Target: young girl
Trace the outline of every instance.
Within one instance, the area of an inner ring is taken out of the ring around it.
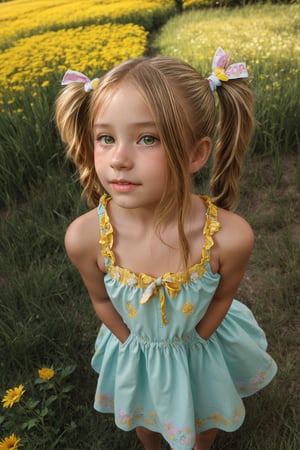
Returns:
[[[233,431],[241,426],[245,413],[242,398],[250,395],[267,385],[276,373],[276,364],[266,352],[266,338],[247,307],[233,298],[243,276],[253,245],[253,234],[248,222],[229,210],[237,203],[241,161],[253,131],[252,96],[246,79],[247,73],[244,62],[228,66],[228,56],[219,47],[214,58],[212,75],[206,79],[181,60],[164,57],[129,59],[99,79],[91,80],[81,73],[68,71],[62,81],[66,86],[59,96],[56,105],[56,119],[62,139],[67,145],[67,153],[77,167],[84,193],[92,209],[75,220],[66,231],[65,243],[68,255],[79,271],[102,325],[97,340],[92,365],[99,375],[95,399],[95,410],[114,413],[117,426],[124,430],[134,429],[146,450],[160,450],[162,435],[173,450],[210,450],[218,430]],[[192,179],[207,162],[216,137],[211,183],[212,198],[196,195],[192,192]]]

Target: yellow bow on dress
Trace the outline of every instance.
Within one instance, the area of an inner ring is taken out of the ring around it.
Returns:
[[[174,281],[167,277],[160,277],[155,280],[148,285],[145,290],[140,301],[140,304],[145,304],[151,301],[158,293],[159,299],[161,316],[163,325],[167,325],[166,305],[166,301],[164,293],[164,288],[167,290],[168,294],[171,298],[175,298],[180,290],[180,283]]]

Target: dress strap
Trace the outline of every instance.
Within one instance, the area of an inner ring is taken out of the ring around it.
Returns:
[[[211,200],[208,196],[201,196],[205,203],[207,207],[205,224],[203,230],[203,234],[205,237],[205,242],[202,251],[202,263],[208,262],[210,258],[210,250],[214,244],[213,236],[216,232],[220,230],[221,226],[220,222],[218,220],[218,208]]]
[[[213,236],[221,227],[221,226],[218,220],[218,209],[208,196],[201,196],[207,207],[205,224],[203,230],[203,234],[205,238],[200,262],[188,270],[188,273],[182,272],[176,274],[172,274],[172,278],[180,280],[181,284],[189,280],[202,275],[206,270],[206,263],[208,263],[210,259],[210,250],[214,244]],[[101,252],[106,266],[113,276],[116,271],[119,278],[120,276],[120,268],[115,266],[115,257],[113,251],[113,229],[107,211],[107,205],[111,198],[108,194],[103,194],[100,199],[98,209],[100,232],[100,237],[99,242],[101,246]],[[133,274],[123,269],[122,273],[124,277],[128,272],[132,278]],[[137,277],[144,286],[142,276]],[[195,272],[194,267],[197,267],[197,273]]]
[[[99,222],[100,230],[100,236],[99,243],[101,246],[101,252],[104,259],[105,265],[107,267],[115,264],[115,258],[112,250],[113,244],[113,229],[108,216],[106,208],[110,198],[107,194],[103,194],[100,199],[98,209]]]

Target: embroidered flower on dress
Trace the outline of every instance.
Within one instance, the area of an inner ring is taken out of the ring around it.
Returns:
[[[182,439],[182,444],[186,446],[191,445],[193,444],[195,439],[195,435],[191,429],[187,424],[183,429],[183,431],[185,434],[183,438]]]
[[[190,276],[190,280],[193,281],[197,280],[199,278],[199,274],[196,272],[192,272],[192,274]]]
[[[126,306],[128,313],[128,317],[131,318],[136,318],[137,316],[137,312],[135,308],[133,306],[130,301],[127,301]]]
[[[198,430],[204,426],[206,422],[206,420],[204,419],[200,419],[198,416],[195,421],[195,426],[197,431]]]
[[[154,426],[158,426],[158,421],[157,416],[155,412],[150,412],[148,416],[149,417],[144,417],[144,423],[150,425]]]
[[[143,413],[144,409],[143,407],[139,407],[134,410],[132,415],[129,415],[126,411],[122,410],[119,411],[118,418],[118,422],[121,424],[125,425],[129,429],[128,430],[132,428],[134,423],[143,421]]]
[[[249,384],[251,389],[255,389],[259,387],[267,378],[267,373],[265,372],[260,368],[258,372],[257,376],[256,376],[250,380]]]
[[[134,278],[128,278],[127,283],[128,286],[132,287],[136,285],[137,283],[136,279]]]
[[[170,440],[174,440],[177,434],[178,435],[180,433],[179,429],[175,427],[171,421],[167,421],[164,426],[164,430],[163,430],[166,435]]]
[[[194,305],[190,302],[186,302],[184,306],[183,306],[181,310],[185,315],[187,317],[191,316],[193,314],[194,310]]]
[[[216,412],[210,415],[208,419],[213,420],[213,424],[216,426],[222,424],[227,427],[230,427],[235,423],[239,422],[244,412],[243,404],[241,401],[240,405],[240,409],[234,411],[234,415],[233,419],[228,419],[221,415],[220,413]]]
[[[124,410],[120,410],[119,413],[119,421],[121,424],[125,424],[128,428],[131,428],[132,426],[133,421],[132,417],[129,416]]]
[[[167,420],[164,425],[163,430],[164,435],[168,438],[168,440],[179,443],[184,446],[186,446],[190,448],[191,445],[193,445],[195,439],[195,435],[192,430],[188,425],[185,425],[182,430],[178,428],[171,422],[173,421]]]
[[[270,358],[268,366],[269,367],[265,370],[259,368],[256,376],[252,377],[247,384],[240,380],[235,383],[239,393],[241,394],[244,393],[248,393],[255,392],[261,388],[265,383],[268,378],[268,372],[272,370],[274,366],[274,362],[271,357],[268,358]]]
[[[113,409],[114,405],[114,401],[112,397],[113,396],[111,396],[107,394],[99,394],[101,395],[96,395],[96,400],[98,400],[99,404],[104,407],[109,409]]]
[[[117,281],[119,281],[121,277],[120,273],[117,269],[114,274],[114,279]]]

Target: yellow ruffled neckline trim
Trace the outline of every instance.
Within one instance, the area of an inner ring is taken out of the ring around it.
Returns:
[[[103,194],[100,200],[99,204],[103,206],[105,212],[100,217],[100,238],[99,242],[101,246],[101,253],[105,260],[106,268],[113,279],[123,284],[138,287],[144,289],[150,284],[155,282],[158,278],[142,273],[137,274],[127,269],[115,265],[116,261],[113,251],[113,229],[107,211],[107,205],[111,198],[108,194]],[[173,273],[169,272],[163,275],[159,278],[162,282],[167,281],[182,284],[191,282],[203,276],[207,270],[206,265],[210,258],[210,250],[214,244],[213,235],[221,228],[217,214],[217,206],[212,203],[211,199],[207,196],[201,196],[207,207],[206,216],[206,220],[203,231],[205,237],[205,241],[202,250],[201,258],[200,262],[193,265],[184,272]],[[107,258],[110,263],[106,263]]]

